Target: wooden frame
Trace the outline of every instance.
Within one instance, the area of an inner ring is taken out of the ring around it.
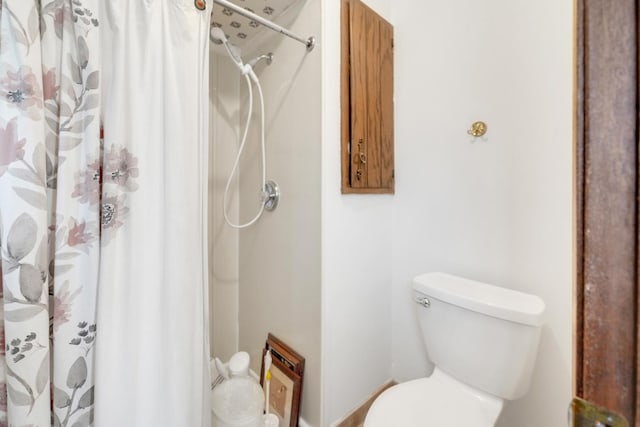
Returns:
[[[293,427],[298,426],[305,363],[305,359],[275,336],[269,333],[263,352],[260,380],[260,384],[265,388],[265,374],[264,357],[267,351],[271,352],[272,359],[269,408],[271,412],[278,416],[280,426]]]
[[[638,377],[640,334],[638,313],[640,292],[638,284],[639,229],[638,176],[638,8],[636,0],[621,0],[613,4],[606,0],[577,0],[576,82],[576,339],[575,383],[577,395],[600,406],[623,414],[631,425],[640,426],[640,393]]]

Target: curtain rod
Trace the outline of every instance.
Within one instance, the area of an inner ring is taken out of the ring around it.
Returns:
[[[300,42],[304,44],[308,51],[312,51],[315,46],[315,39],[313,36],[305,39],[291,32],[287,29],[241,7],[234,4],[227,0],[213,0],[213,1],[245,17],[253,20],[273,30]]]

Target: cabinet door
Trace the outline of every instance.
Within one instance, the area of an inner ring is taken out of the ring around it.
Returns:
[[[359,0],[344,0],[343,5],[343,93],[342,101],[343,105],[343,150],[343,192],[384,193],[394,193],[394,136],[393,113],[393,27]]]

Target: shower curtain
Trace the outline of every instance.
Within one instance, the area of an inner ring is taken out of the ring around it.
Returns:
[[[208,66],[208,33],[211,2],[188,0],[0,0],[0,243],[2,262],[1,349],[0,374],[0,425],[23,426],[172,427],[209,425],[208,395],[209,391],[207,310],[206,213]]]

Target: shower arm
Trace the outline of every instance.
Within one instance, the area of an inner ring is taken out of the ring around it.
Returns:
[[[242,8],[227,0],[213,0],[214,2],[235,12],[245,17],[255,21],[279,33],[289,37],[302,43],[306,46],[307,51],[312,51],[315,46],[315,37],[310,37],[305,39],[291,32],[285,28],[256,14]]]

